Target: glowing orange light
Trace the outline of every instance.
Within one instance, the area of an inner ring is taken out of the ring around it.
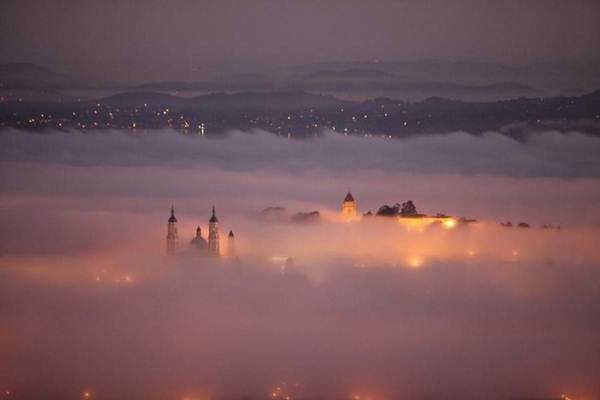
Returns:
[[[417,256],[412,256],[408,261],[409,264],[412,268],[417,269],[421,267],[423,263],[423,259],[422,258]]]
[[[451,228],[455,227],[457,223],[456,220],[455,220],[451,218],[444,221],[443,223],[446,228]]]

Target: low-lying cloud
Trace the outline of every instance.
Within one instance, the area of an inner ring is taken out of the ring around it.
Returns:
[[[262,133],[233,133],[224,139],[187,138],[168,131],[136,136],[121,133],[62,133],[35,135],[11,131],[0,134],[0,218],[3,225],[0,241],[0,389],[14,398],[81,398],[87,391],[92,398],[146,398],[150,399],[246,397],[339,398],[469,398],[558,397],[563,393],[579,400],[599,397],[600,259],[595,249],[600,221],[598,140],[587,136],[547,133],[522,144],[491,133],[480,138],[461,134],[405,140],[343,137],[331,134],[306,142],[291,141]],[[339,203],[350,187],[362,212],[411,198],[424,214],[442,213],[478,219],[478,224],[447,229],[442,226],[415,227],[378,217],[348,224],[338,218]],[[237,259],[199,257],[187,249],[197,224],[206,232],[211,205],[216,204],[225,251],[227,230],[235,231]],[[301,211],[320,210],[320,222],[306,223],[267,219],[259,212],[269,206],[285,206],[289,215]],[[173,258],[165,255],[166,218],[173,201],[179,221],[181,253]],[[530,222],[531,228],[503,228],[497,221]],[[542,224],[561,225],[561,230],[541,228]]]
[[[176,134],[172,131],[161,131],[126,134],[116,131],[84,133],[79,132],[30,134],[6,129],[0,136],[0,158],[5,161],[53,162],[89,166],[95,165],[138,166],[151,165],[186,166],[202,164],[233,171],[275,168],[292,172],[302,172],[308,169],[342,172],[372,171],[456,174],[484,174],[523,177],[550,177],[573,178],[600,177],[600,141],[595,137],[576,132],[566,134],[552,131],[532,134],[528,141],[523,143],[493,132],[478,136],[460,132],[447,135],[427,135],[401,139],[390,139],[386,137],[366,137],[346,136],[329,131],[312,140],[290,140],[262,131],[251,133],[233,132],[225,139]]]

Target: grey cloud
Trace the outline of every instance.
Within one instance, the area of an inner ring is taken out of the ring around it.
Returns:
[[[397,140],[374,137],[348,137],[330,132],[312,140],[302,141],[291,141],[263,132],[252,133],[232,132],[227,139],[207,139],[196,136],[186,136],[167,131],[126,134],[122,132],[97,133],[59,133],[31,134],[8,130],[0,134],[0,159],[4,161],[26,161],[89,165],[146,166],[150,165],[187,166],[205,165],[226,170],[280,169],[300,173],[306,169],[323,169],[339,172],[370,170],[390,172],[465,174],[485,174],[522,177],[545,177],[580,178],[600,176],[600,139],[575,132],[564,134],[556,132],[544,132],[533,135],[527,143],[520,143],[492,132],[479,137],[461,133],[446,135],[433,135]]]

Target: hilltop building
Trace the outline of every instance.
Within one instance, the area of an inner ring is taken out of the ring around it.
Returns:
[[[177,219],[175,216],[174,211],[174,207],[172,204],[171,210],[171,214],[168,220],[167,235],[166,239],[167,253],[169,254],[173,254],[177,251],[178,241]]]
[[[220,253],[219,238],[218,219],[216,216],[214,204],[212,210],[212,215],[209,221],[208,247],[209,251],[215,255],[219,255]]]
[[[357,217],[358,213],[357,204],[354,198],[350,192],[348,192],[342,203],[342,205],[341,212],[344,217],[349,218],[353,218]]]

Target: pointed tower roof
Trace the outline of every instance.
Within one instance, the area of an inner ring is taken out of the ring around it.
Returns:
[[[353,202],[355,201],[352,195],[349,191],[344,199],[344,202]]]
[[[168,220],[169,223],[176,223],[177,221],[177,220],[174,213],[174,207],[172,204],[171,210],[171,214],[169,219]]]
[[[215,211],[215,207],[213,204],[212,211],[212,215],[209,221],[211,223],[216,223],[218,222],[218,218],[216,216]]]
[[[232,230],[230,230],[228,237],[230,238],[234,238],[234,234]]]
[[[199,225],[196,230],[196,236],[197,236],[201,237],[201,229]]]

